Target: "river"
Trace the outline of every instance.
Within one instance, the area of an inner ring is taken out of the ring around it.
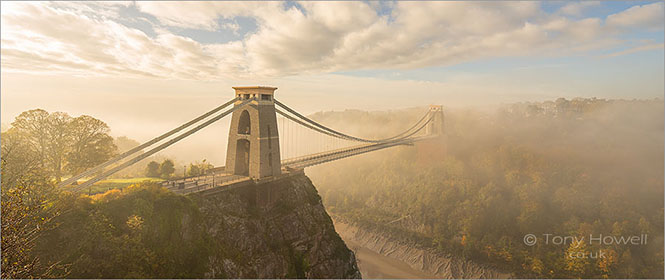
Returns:
[[[336,222],[335,225],[336,230],[349,248],[355,253],[359,269],[361,271],[363,278],[367,279],[380,278],[384,279],[389,278],[395,279],[440,278],[434,275],[431,275],[413,268],[406,263],[400,260],[379,254],[374,251],[362,246],[351,239],[348,225]]]

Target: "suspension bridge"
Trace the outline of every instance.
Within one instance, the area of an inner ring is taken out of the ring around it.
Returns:
[[[211,169],[204,175],[163,182],[163,186],[177,193],[184,194],[226,190],[253,184],[261,184],[302,172],[307,167],[401,145],[412,145],[417,142],[440,138],[443,134],[443,114],[442,107],[433,105],[412,125],[400,133],[389,137],[378,139],[370,139],[350,135],[328,127],[303,115],[274,98],[275,87],[251,86],[253,87],[232,87],[235,91],[235,98],[192,120],[78,175],[72,177],[60,183],[58,187],[67,187],[74,191],[80,191],[172,145],[231,114],[225,166]],[[85,182],[78,184],[78,181],[86,178]]]

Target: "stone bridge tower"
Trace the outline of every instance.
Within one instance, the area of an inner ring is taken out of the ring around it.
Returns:
[[[233,106],[237,106],[248,99],[252,101],[233,112],[229,132],[226,163],[225,169],[227,173],[246,176],[256,179],[279,175],[281,171],[281,165],[278,129],[274,101],[274,91],[278,88],[272,87],[252,86],[250,87],[233,87],[236,95],[239,99]]]
[[[435,134],[438,135],[443,136],[444,132],[444,118],[443,109],[441,105],[430,105],[430,112],[432,119],[426,126],[426,134],[431,135]]]
[[[427,162],[437,162],[441,160],[441,158],[446,156],[447,152],[447,137],[444,124],[444,115],[442,105],[430,105],[430,109],[429,113],[432,120],[425,126],[425,131],[428,136],[435,136],[425,141],[422,141],[415,145],[416,149],[417,157],[420,161]]]

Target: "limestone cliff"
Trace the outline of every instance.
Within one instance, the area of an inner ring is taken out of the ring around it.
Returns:
[[[361,278],[355,257],[336,232],[331,219],[326,212],[322,204],[321,199],[311,181],[303,174],[297,174],[280,180],[259,185],[253,185],[213,194],[191,196],[197,203],[203,215],[212,248],[209,257],[208,269],[204,277],[213,278]]]
[[[498,279],[513,278],[510,273],[501,272],[489,266],[477,264],[471,261],[449,255],[442,254],[431,249],[423,248],[411,242],[388,236],[387,235],[337,221],[335,225],[339,232],[349,244],[351,247],[358,246],[368,249],[377,253],[403,262],[415,269],[441,278],[450,279]]]

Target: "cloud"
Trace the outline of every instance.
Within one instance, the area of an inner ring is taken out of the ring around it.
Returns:
[[[572,3],[561,8],[559,12],[548,14],[535,2],[399,2],[381,6],[360,2],[301,2],[290,5],[280,2],[173,2],[99,3],[2,3],[2,71],[33,72],[64,72],[79,75],[123,75],[177,79],[212,80],[224,77],[248,79],[368,69],[406,69],[449,65],[488,58],[508,56],[548,55],[559,56],[616,46],[622,42],[617,38],[625,28],[662,28],[663,16],[661,3],[633,7],[606,18],[580,17],[583,10],[595,4],[590,2]],[[212,30],[226,29],[236,33],[242,28],[235,17],[249,17],[256,21],[257,28],[237,40],[222,44],[204,44],[187,37],[173,34],[170,27]],[[147,34],[121,20],[120,8],[152,16],[154,34]],[[578,15],[574,20],[566,15]]]
[[[643,51],[645,51],[657,49],[663,49],[665,44],[661,43],[650,43],[652,44],[647,44],[634,47],[620,51],[608,54],[602,57],[613,57],[625,55]]]
[[[19,72],[72,73],[78,75],[110,75],[177,78],[184,79],[211,79],[220,74],[219,64],[227,61],[205,50],[212,48],[223,48],[223,46],[209,45],[205,46],[191,39],[167,33],[162,33],[153,38],[136,29],[128,27],[105,17],[93,18],[69,9],[63,9],[35,3],[12,3],[6,7],[3,2],[2,25],[2,70],[8,69]]]
[[[661,29],[664,23],[664,4],[661,2],[639,6],[635,6],[619,13],[608,16],[606,21],[608,26],[612,26],[632,28]]]

